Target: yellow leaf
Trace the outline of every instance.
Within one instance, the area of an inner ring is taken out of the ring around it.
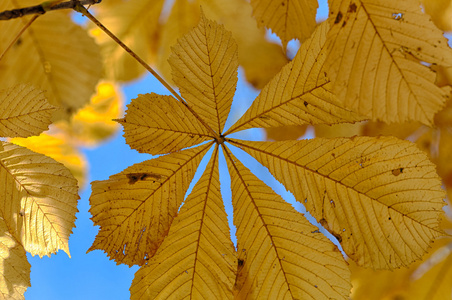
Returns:
[[[134,0],[132,5],[129,1],[105,1],[100,5],[94,6],[101,23],[105,26],[147,63],[151,63],[154,59],[156,46],[158,42],[159,26],[159,18],[163,6],[164,0]],[[112,80],[129,81],[137,78],[145,72],[145,69],[121,47],[107,35],[94,28],[91,32],[95,37],[101,47],[105,65],[105,70],[107,78]]]
[[[43,131],[47,130],[51,122],[52,113],[57,109],[48,103],[43,94],[43,92],[36,89],[29,85],[21,84],[5,90],[0,90],[0,136],[5,137],[26,137],[39,134]]]
[[[239,54],[239,63],[244,69],[246,79],[256,88],[261,89],[288,61],[279,45],[269,42],[265,36],[265,30],[258,28],[256,21],[252,16],[252,9],[251,5],[248,1],[240,0],[200,0],[201,4],[206,16],[219,21],[223,23],[226,28],[231,31],[234,38],[237,42]]]
[[[35,152],[43,154],[52,158],[66,166],[72,174],[77,180],[78,184],[81,188],[85,186],[88,168],[86,158],[70,141],[66,135],[60,133],[52,134],[44,133],[40,135],[27,138],[14,138],[9,141],[20,146],[25,147]]]
[[[0,210],[7,225],[15,239],[19,240],[26,250],[33,255],[49,255],[61,249],[69,255],[68,240],[74,226],[77,209],[78,191],[77,182],[68,169],[51,158],[31,151],[25,148],[2,141],[4,149],[0,154],[0,190],[2,194],[0,204]]]
[[[321,51],[325,43],[329,25],[325,22],[316,29],[311,38],[304,42],[293,61],[285,66],[264,88],[247,111],[231,128],[228,133],[255,127],[274,127],[286,125],[321,124],[332,124],[344,122],[354,122],[364,119],[352,111],[343,108],[338,100],[331,91],[332,85],[324,75],[322,67],[326,57]]]
[[[158,54],[156,58],[156,67],[159,71],[168,81],[172,81],[171,70],[168,60],[171,53],[171,48],[177,41],[177,39],[181,37],[198,24],[200,17],[200,6],[199,1],[176,0],[174,3],[169,16],[164,26],[161,30],[161,35]]]
[[[154,94],[140,95],[128,105],[127,113],[124,119],[118,120],[124,127],[124,136],[128,144],[134,149],[142,153],[159,154],[169,153],[180,150],[184,148],[196,145],[204,141],[212,139],[211,135],[207,130],[204,125],[197,120],[181,102],[170,96],[165,96]]]
[[[131,299],[168,299],[177,295],[178,299],[188,298],[197,299],[232,299],[233,295],[232,291],[237,267],[237,261],[234,246],[231,241],[227,218],[220,191],[217,148],[203,175],[187,198],[178,215],[174,220],[167,236],[155,255],[136,274],[131,287]]]
[[[329,55],[325,65],[326,72],[335,84],[334,90],[344,106],[374,120],[379,120],[387,123],[411,121],[419,121],[427,125],[433,124],[433,115],[442,108],[451,89],[441,89],[435,85],[436,75],[426,64],[452,65],[452,52],[440,30],[436,28],[427,15],[423,13],[417,1],[367,0],[354,1],[350,0],[330,1],[330,17],[328,21],[332,26],[328,36]]]
[[[0,63],[1,72],[0,77],[1,87],[6,88],[24,82],[32,84],[38,88],[45,91],[45,96],[52,105],[63,108],[54,115],[56,119],[67,118],[87,103],[94,92],[97,83],[101,76],[102,66],[98,47],[86,31],[72,22],[68,14],[57,12],[51,12],[37,19],[6,54]],[[23,27],[27,18],[22,18],[0,23],[0,36],[2,52]],[[0,10],[3,10],[10,1],[1,1]],[[31,2],[21,1],[21,6]]]
[[[251,0],[251,4],[253,7],[253,15],[257,20],[259,25],[269,28],[281,38],[283,48],[286,49],[287,43],[291,40],[296,38],[303,41],[309,37],[317,25],[316,20],[316,16],[318,5],[317,0],[284,0],[280,1],[264,0]]]
[[[147,259],[153,256],[167,234],[172,222],[178,211],[189,185],[202,158],[212,143],[204,145],[136,164],[115,175],[111,176],[108,180],[92,182],[92,192],[90,199],[92,219],[95,225],[100,225],[100,230],[93,244],[88,251],[99,249],[104,250],[110,258],[115,260],[118,264],[123,263],[130,266],[135,264],[140,265],[145,264]]]
[[[452,2],[449,0],[422,0],[423,5],[426,13],[431,16],[433,21],[437,27],[444,31],[452,31]]]
[[[287,203],[256,177],[226,150],[227,163],[231,177],[232,200],[234,209],[234,223],[237,229],[238,269],[237,280],[235,286],[237,299],[346,299],[350,292],[350,271],[339,250],[334,244],[318,231],[318,228],[310,224],[306,218]]]
[[[266,139],[269,140],[279,141],[286,140],[295,140],[299,138],[305,134],[307,127],[306,125],[288,125],[286,126],[265,128],[266,135]]]
[[[358,122],[360,123],[348,124],[347,123],[328,125],[320,124],[314,125],[315,135],[317,137],[326,137],[330,138],[335,137],[350,137],[361,134],[361,130],[364,122]]]
[[[62,121],[54,124],[68,135],[75,140],[78,145],[90,146],[94,146],[107,139],[116,133],[119,128],[119,124],[113,120],[118,118],[123,115],[123,107],[124,103],[123,96],[120,92],[118,86],[110,82],[103,81],[97,87],[97,93],[91,98],[90,103],[80,110],[68,121]]]
[[[353,262],[349,265],[352,272],[352,280],[353,286],[352,299],[357,300],[363,299],[370,300],[389,300],[393,299],[408,300],[431,300],[450,299],[452,290],[452,286],[450,282],[452,267],[451,265],[452,261],[450,238],[444,238],[436,241],[423,261],[417,262],[411,265],[410,268],[403,268],[391,271],[385,270],[376,270],[366,269],[356,266]]]
[[[391,137],[370,138],[366,137],[356,137],[351,139],[345,138],[328,139],[318,138],[312,140],[265,143],[233,141],[233,144],[242,148],[270,170],[275,177],[285,185],[316,219],[339,240],[346,254],[360,265],[377,269],[391,269],[407,265],[421,258],[434,238],[443,235],[439,225],[443,204],[444,192],[441,188],[440,178],[436,174],[434,164],[429,161],[427,156],[412,143]]]
[[[24,248],[16,238],[9,231],[9,229],[4,219],[0,217],[0,295],[1,299],[24,299],[23,295],[27,288],[31,286],[30,281],[30,265],[28,262]]]
[[[206,19],[201,13],[201,19],[197,27],[189,33],[181,38],[173,49],[169,62],[172,68],[173,80],[180,89],[182,95],[192,107],[195,112],[206,121],[209,126],[218,133],[221,133],[227,118],[235,91],[237,80],[237,70],[238,66],[237,51],[237,46],[230,32],[225,30],[222,26],[215,26],[214,22]]]

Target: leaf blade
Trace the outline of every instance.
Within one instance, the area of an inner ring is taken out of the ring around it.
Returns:
[[[179,88],[182,96],[198,115],[205,120],[210,127],[218,133],[222,131],[231,106],[238,78],[237,77],[238,60],[237,55],[237,45],[232,38],[232,34],[216,23],[207,19],[201,13],[201,18],[197,27],[182,37],[174,48],[169,60],[172,69],[173,79]]]
[[[444,192],[441,188],[441,183],[435,171],[435,167],[417,147],[409,142],[387,137],[374,138],[356,137],[351,139],[344,138],[328,139],[317,138],[313,140],[269,143],[245,142],[232,141],[233,143],[252,155],[260,162],[293,193],[298,201],[304,204],[309,212],[340,241],[346,254],[361,266],[390,269],[407,265],[421,257],[428,250],[431,240],[443,234],[439,227],[439,219],[442,213]],[[404,247],[400,247],[401,241]]]
[[[176,294],[180,298],[188,297],[210,299],[232,299],[232,289],[234,282],[237,263],[234,247],[230,238],[229,228],[226,214],[221,196],[218,165],[218,149],[216,148],[206,170],[183,205],[179,214],[171,225],[170,232],[153,258],[137,272],[131,286],[131,299],[146,299],[166,298]]]
[[[309,37],[317,25],[315,19],[318,6],[318,2],[315,0],[285,0],[281,2],[277,2],[269,0],[251,0],[251,4],[253,7],[253,15],[256,19],[259,25],[269,28],[281,38],[283,49],[286,49],[288,41],[297,38],[302,42]]]
[[[0,90],[0,136],[5,137],[27,137],[40,134],[43,131],[47,130],[51,122],[52,113],[57,109],[49,104],[43,95],[43,92],[35,89],[28,85],[21,84],[5,90]]]
[[[227,162],[231,177],[231,184],[234,212],[234,222],[237,228],[237,244],[239,259],[239,265],[236,284],[236,298],[259,298],[279,299],[283,298],[302,299],[346,299],[350,292],[351,286],[349,282],[350,274],[347,264],[336,246],[324,236],[318,233],[318,228],[312,225],[298,212],[256,177],[226,150]]]
[[[316,29],[311,37],[303,43],[295,58],[280,71],[264,88],[247,111],[231,128],[227,133],[232,133],[241,130],[258,127],[269,128],[290,125],[319,124],[332,124],[344,122],[353,122],[365,119],[353,112],[344,108],[332,92],[332,85],[326,77],[322,69],[326,56],[323,50],[329,28],[328,24],[324,22]]]
[[[432,125],[434,114],[442,108],[450,91],[441,89],[435,85],[436,73],[420,62],[448,65],[452,65],[452,52],[447,45],[447,41],[424,13],[416,1],[362,0],[356,2],[348,1],[330,1],[331,13],[328,22],[332,25],[328,37],[329,55],[324,69],[335,83],[334,90],[345,106],[374,120],[380,120],[387,123],[411,121],[419,121],[427,125]]]
[[[123,263],[130,266],[135,264],[142,265],[146,263],[146,259],[153,256],[165,237],[182,201],[199,163],[211,144],[211,143],[200,146],[133,165],[118,174],[110,176],[108,180],[92,182],[92,192],[90,199],[92,219],[95,225],[100,225],[100,230],[88,252],[98,249],[106,252],[108,256],[118,264]]]
[[[5,221],[16,234],[15,238],[20,240],[25,249],[33,255],[39,255],[40,257],[54,253],[60,249],[66,252],[70,256],[68,244],[68,240],[75,223],[77,209],[78,191],[77,182],[68,169],[61,164],[50,158],[13,144],[2,142],[4,149],[0,154],[0,169],[2,197],[0,210],[11,213],[4,216]]]
[[[164,154],[178,151],[184,148],[196,145],[202,142],[212,139],[211,135],[207,130],[185,106],[174,98],[170,96],[163,96],[155,94],[140,95],[129,104],[126,116],[122,119],[118,120],[124,127],[124,136],[128,145],[141,153],[160,154]]]

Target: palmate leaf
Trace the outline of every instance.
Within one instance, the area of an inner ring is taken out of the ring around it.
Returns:
[[[237,247],[239,264],[235,286],[237,299],[344,299],[348,296],[351,287],[348,267],[337,247],[323,235],[318,232],[318,228],[312,225],[298,212],[256,177],[227,151],[227,161],[231,178],[232,200],[234,208],[234,220],[237,230]]]
[[[391,137],[370,138],[365,137],[326,139],[318,138],[314,140],[267,143],[230,141],[235,145],[239,146],[268,168],[273,175],[285,185],[316,219],[338,239],[347,255],[360,265],[377,269],[390,269],[408,265],[423,256],[433,239],[444,234],[439,227],[439,220],[442,212],[444,192],[441,188],[441,181],[436,173],[434,164],[429,161],[427,156],[412,143]]]
[[[142,151],[178,151],[131,167],[103,182],[94,182],[90,200],[94,223],[102,227],[91,249],[102,249],[118,263],[141,265],[130,288],[134,299],[162,298],[227,298],[344,299],[348,297],[350,288],[347,265],[337,247],[304,218],[234,158],[228,148],[229,143],[240,147],[254,156],[304,204],[309,212],[340,241],[348,256],[362,265],[378,268],[394,268],[411,263],[423,254],[433,239],[443,233],[439,228],[439,217],[442,211],[444,193],[433,165],[412,143],[393,138],[316,139],[308,141],[295,141],[259,143],[229,139],[226,134],[251,127],[318,123],[353,122],[364,119],[359,115],[342,107],[331,91],[332,84],[322,70],[326,53],[324,46],[328,24],[321,25],[303,45],[297,58],[268,84],[243,118],[225,134],[221,134],[231,95],[219,97],[219,90],[234,90],[236,81],[232,66],[237,66],[237,58],[224,27],[202,17],[198,27],[181,39],[170,61],[184,98],[179,102],[170,97],[151,95],[142,96],[143,107],[135,99],[122,123],[129,138],[141,130],[138,142],[131,145]],[[201,179],[178,212],[190,182],[201,159],[213,143],[221,145],[226,157],[231,177],[234,224],[237,228],[238,252],[237,267],[230,265],[233,260],[217,255],[230,253],[231,241],[227,241],[227,228],[218,190],[217,148]],[[193,133],[195,142],[189,142],[174,128],[190,128],[203,128],[186,130],[182,134]],[[165,139],[147,137],[153,135],[159,130],[167,134]],[[226,70],[227,82],[216,75],[219,70]],[[211,220],[213,213],[219,216],[217,222]],[[290,114],[291,107],[297,109],[297,114]],[[216,52],[217,61],[209,58]],[[149,110],[161,112],[157,117]],[[127,120],[135,124],[129,128]]]
[[[204,173],[185,202],[178,215],[174,220],[167,237],[158,250],[155,256],[148,261],[147,265],[137,272],[131,287],[131,299],[168,299],[176,296],[180,299],[187,297],[209,299],[232,299],[232,293],[237,265],[236,253],[231,240],[227,218],[220,192],[217,147]]]
[[[286,49],[288,41],[297,38],[301,41],[306,40],[314,30],[317,25],[315,18],[317,12],[318,4],[317,0],[285,0],[281,1],[263,0],[251,0],[250,2],[253,7],[253,15],[257,20],[259,25],[269,28],[281,38],[283,48]]]
[[[101,76],[102,66],[98,47],[86,31],[72,22],[69,15],[61,12],[55,12],[47,14],[37,19],[30,28],[23,33],[20,38],[6,54],[0,63],[0,88],[4,89],[24,82],[32,84],[45,92],[45,96],[51,104],[62,109],[55,114],[55,118],[67,118],[73,113],[87,103],[94,92],[97,83]],[[26,17],[0,23],[0,36],[2,52],[16,36],[26,23]],[[17,8],[16,1],[6,0],[0,2],[0,11]],[[21,1],[19,5],[36,5],[36,1]]]
[[[42,92],[28,85],[22,84],[0,91],[0,136],[5,137],[26,137],[39,134],[43,131],[47,130],[51,122],[52,113],[57,109],[48,103]]]
[[[452,52],[442,34],[422,11],[418,1],[366,0],[329,0],[331,29],[328,35],[328,56],[324,69],[335,85],[334,91],[343,104],[348,108],[374,120],[380,120],[387,123],[411,121],[419,121],[428,125],[432,125],[434,114],[442,109],[451,89],[441,89],[435,85],[436,73],[420,62],[448,66],[452,66]]]

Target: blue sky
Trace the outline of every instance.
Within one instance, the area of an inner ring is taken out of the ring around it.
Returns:
[[[134,274],[139,268],[118,265],[113,261],[109,260],[106,254],[98,250],[86,254],[87,249],[91,246],[98,231],[98,227],[94,227],[89,212],[89,198],[91,190],[88,184],[80,193],[76,226],[69,242],[71,258],[61,251],[51,257],[41,258],[28,255],[31,266],[31,286],[25,294],[26,300],[58,300],[63,299],[67,300],[78,299],[88,300],[95,299],[129,299],[130,295],[129,290]],[[89,182],[96,180],[104,180],[133,164],[152,158],[151,155],[141,154],[129,147],[122,136],[122,128],[113,139],[97,148],[84,151],[89,163]],[[154,92],[160,94],[170,94],[152,77],[148,75],[133,83],[122,86],[127,104],[139,94]],[[257,91],[251,88],[243,79],[239,70],[239,82],[232,109],[236,117],[240,116],[246,109],[257,95]],[[266,169],[262,167],[253,159],[248,156],[236,155],[263,180],[288,201],[294,203],[293,196],[286,192],[284,187],[271,177]],[[226,166],[220,162],[222,187],[222,191],[228,211],[231,211],[228,175],[224,171]],[[264,136],[260,130],[245,132],[239,138],[260,140]],[[319,2],[321,8],[318,15],[321,20],[327,17],[327,0]],[[301,210],[301,205],[294,204],[297,209]],[[226,126],[233,124],[229,119]],[[195,180],[201,176],[199,171]]]

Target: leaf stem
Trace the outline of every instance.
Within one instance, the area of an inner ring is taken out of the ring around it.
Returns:
[[[211,133],[219,145],[222,143],[222,139],[219,133],[215,132],[186,102],[161,76],[141,58],[131,49],[126,45],[108,29],[98,20],[82,5],[78,5],[73,9],[83,14],[95,24],[111,38],[127,52],[160,82],[166,89],[188,109]]]
[[[103,0],[79,0],[75,1],[73,0],[64,2],[52,1],[47,1],[35,6],[21,8],[0,12],[0,20],[8,20],[21,17],[32,14],[39,15],[44,14],[48,11],[64,9],[74,9],[79,2],[82,5],[91,5],[100,3]]]
[[[35,15],[30,19],[16,36],[11,42],[8,46],[3,52],[0,56],[0,61],[1,61],[9,49],[18,41],[20,37],[29,26],[41,15]]]

